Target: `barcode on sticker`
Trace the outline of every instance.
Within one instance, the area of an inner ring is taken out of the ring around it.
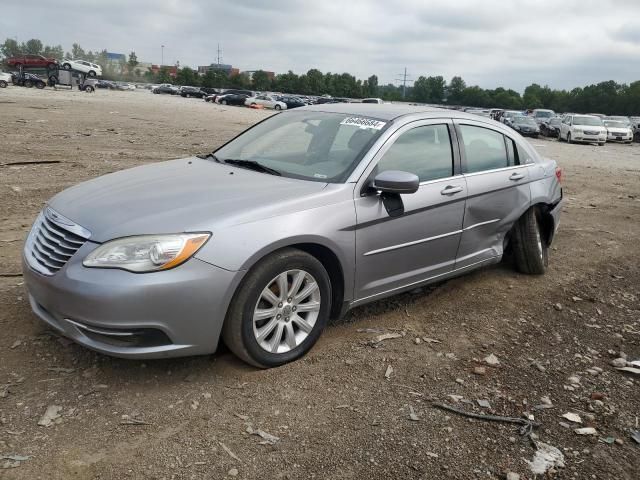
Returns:
[[[341,123],[341,125],[345,125],[356,126],[365,129],[371,129],[380,130],[387,124],[384,122],[372,119],[360,117],[346,117]]]

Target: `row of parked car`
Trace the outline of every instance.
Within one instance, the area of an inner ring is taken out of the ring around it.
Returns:
[[[541,135],[556,138],[560,141],[587,143],[594,143],[603,146],[607,141],[612,142],[631,143],[635,140],[640,142],[640,117],[612,116],[607,116],[600,114],[582,114],[572,113],[556,114],[553,110],[543,109],[537,109],[527,112],[511,110],[492,109],[481,113],[488,112],[490,117],[501,122],[517,131],[524,136],[537,137]],[[477,113],[474,109],[469,113]]]
[[[179,95],[186,98],[192,97],[203,99],[207,102],[216,103],[224,105],[246,106],[256,108],[266,108],[280,110],[295,108],[307,105],[326,103],[349,103],[350,99],[326,96],[318,97],[299,95],[288,95],[275,93],[259,92],[243,89],[226,89],[186,86],[175,86],[171,84],[161,84],[151,86],[151,93],[159,94]],[[381,99],[364,99],[363,103],[381,103]]]

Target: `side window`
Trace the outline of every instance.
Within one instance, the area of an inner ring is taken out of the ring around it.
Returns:
[[[507,146],[508,162],[508,166],[514,166],[519,164],[519,156],[515,141],[508,137],[505,137],[505,141]]]
[[[453,160],[452,149],[448,125],[430,125],[414,128],[400,135],[379,162],[376,168],[376,173],[391,170],[398,170],[416,174],[421,182],[450,177],[453,173]]]
[[[508,160],[504,137],[501,133],[486,128],[467,125],[460,125],[466,160],[466,164],[464,167],[464,173],[471,173],[508,167]]]

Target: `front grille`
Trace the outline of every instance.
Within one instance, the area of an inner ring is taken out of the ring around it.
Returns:
[[[27,252],[31,265],[43,274],[52,275],[59,271],[86,241],[89,236],[84,237],[71,231],[70,228],[77,230],[81,228],[73,224],[65,225],[55,220],[50,209],[40,215],[33,228],[27,244]],[[55,214],[58,218],[64,219],[68,223],[62,216]]]
[[[584,134],[587,135],[597,135],[600,133],[597,131],[586,131],[585,129]]]

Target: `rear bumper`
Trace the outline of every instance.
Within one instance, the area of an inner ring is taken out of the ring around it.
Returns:
[[[229,302],[241,276],[241,272],[230,272],[194,258],[172,270],[143,274],[135,274],[121,270],[85,268],[80,261],[95,245],[86,243],[59,272],[50,276],[42,275],[31,268],[23,255],[23,274],[32,309],[39,318],[61,334],[92,350],[123,358],[162,358],[213,353],[216,349]]]

